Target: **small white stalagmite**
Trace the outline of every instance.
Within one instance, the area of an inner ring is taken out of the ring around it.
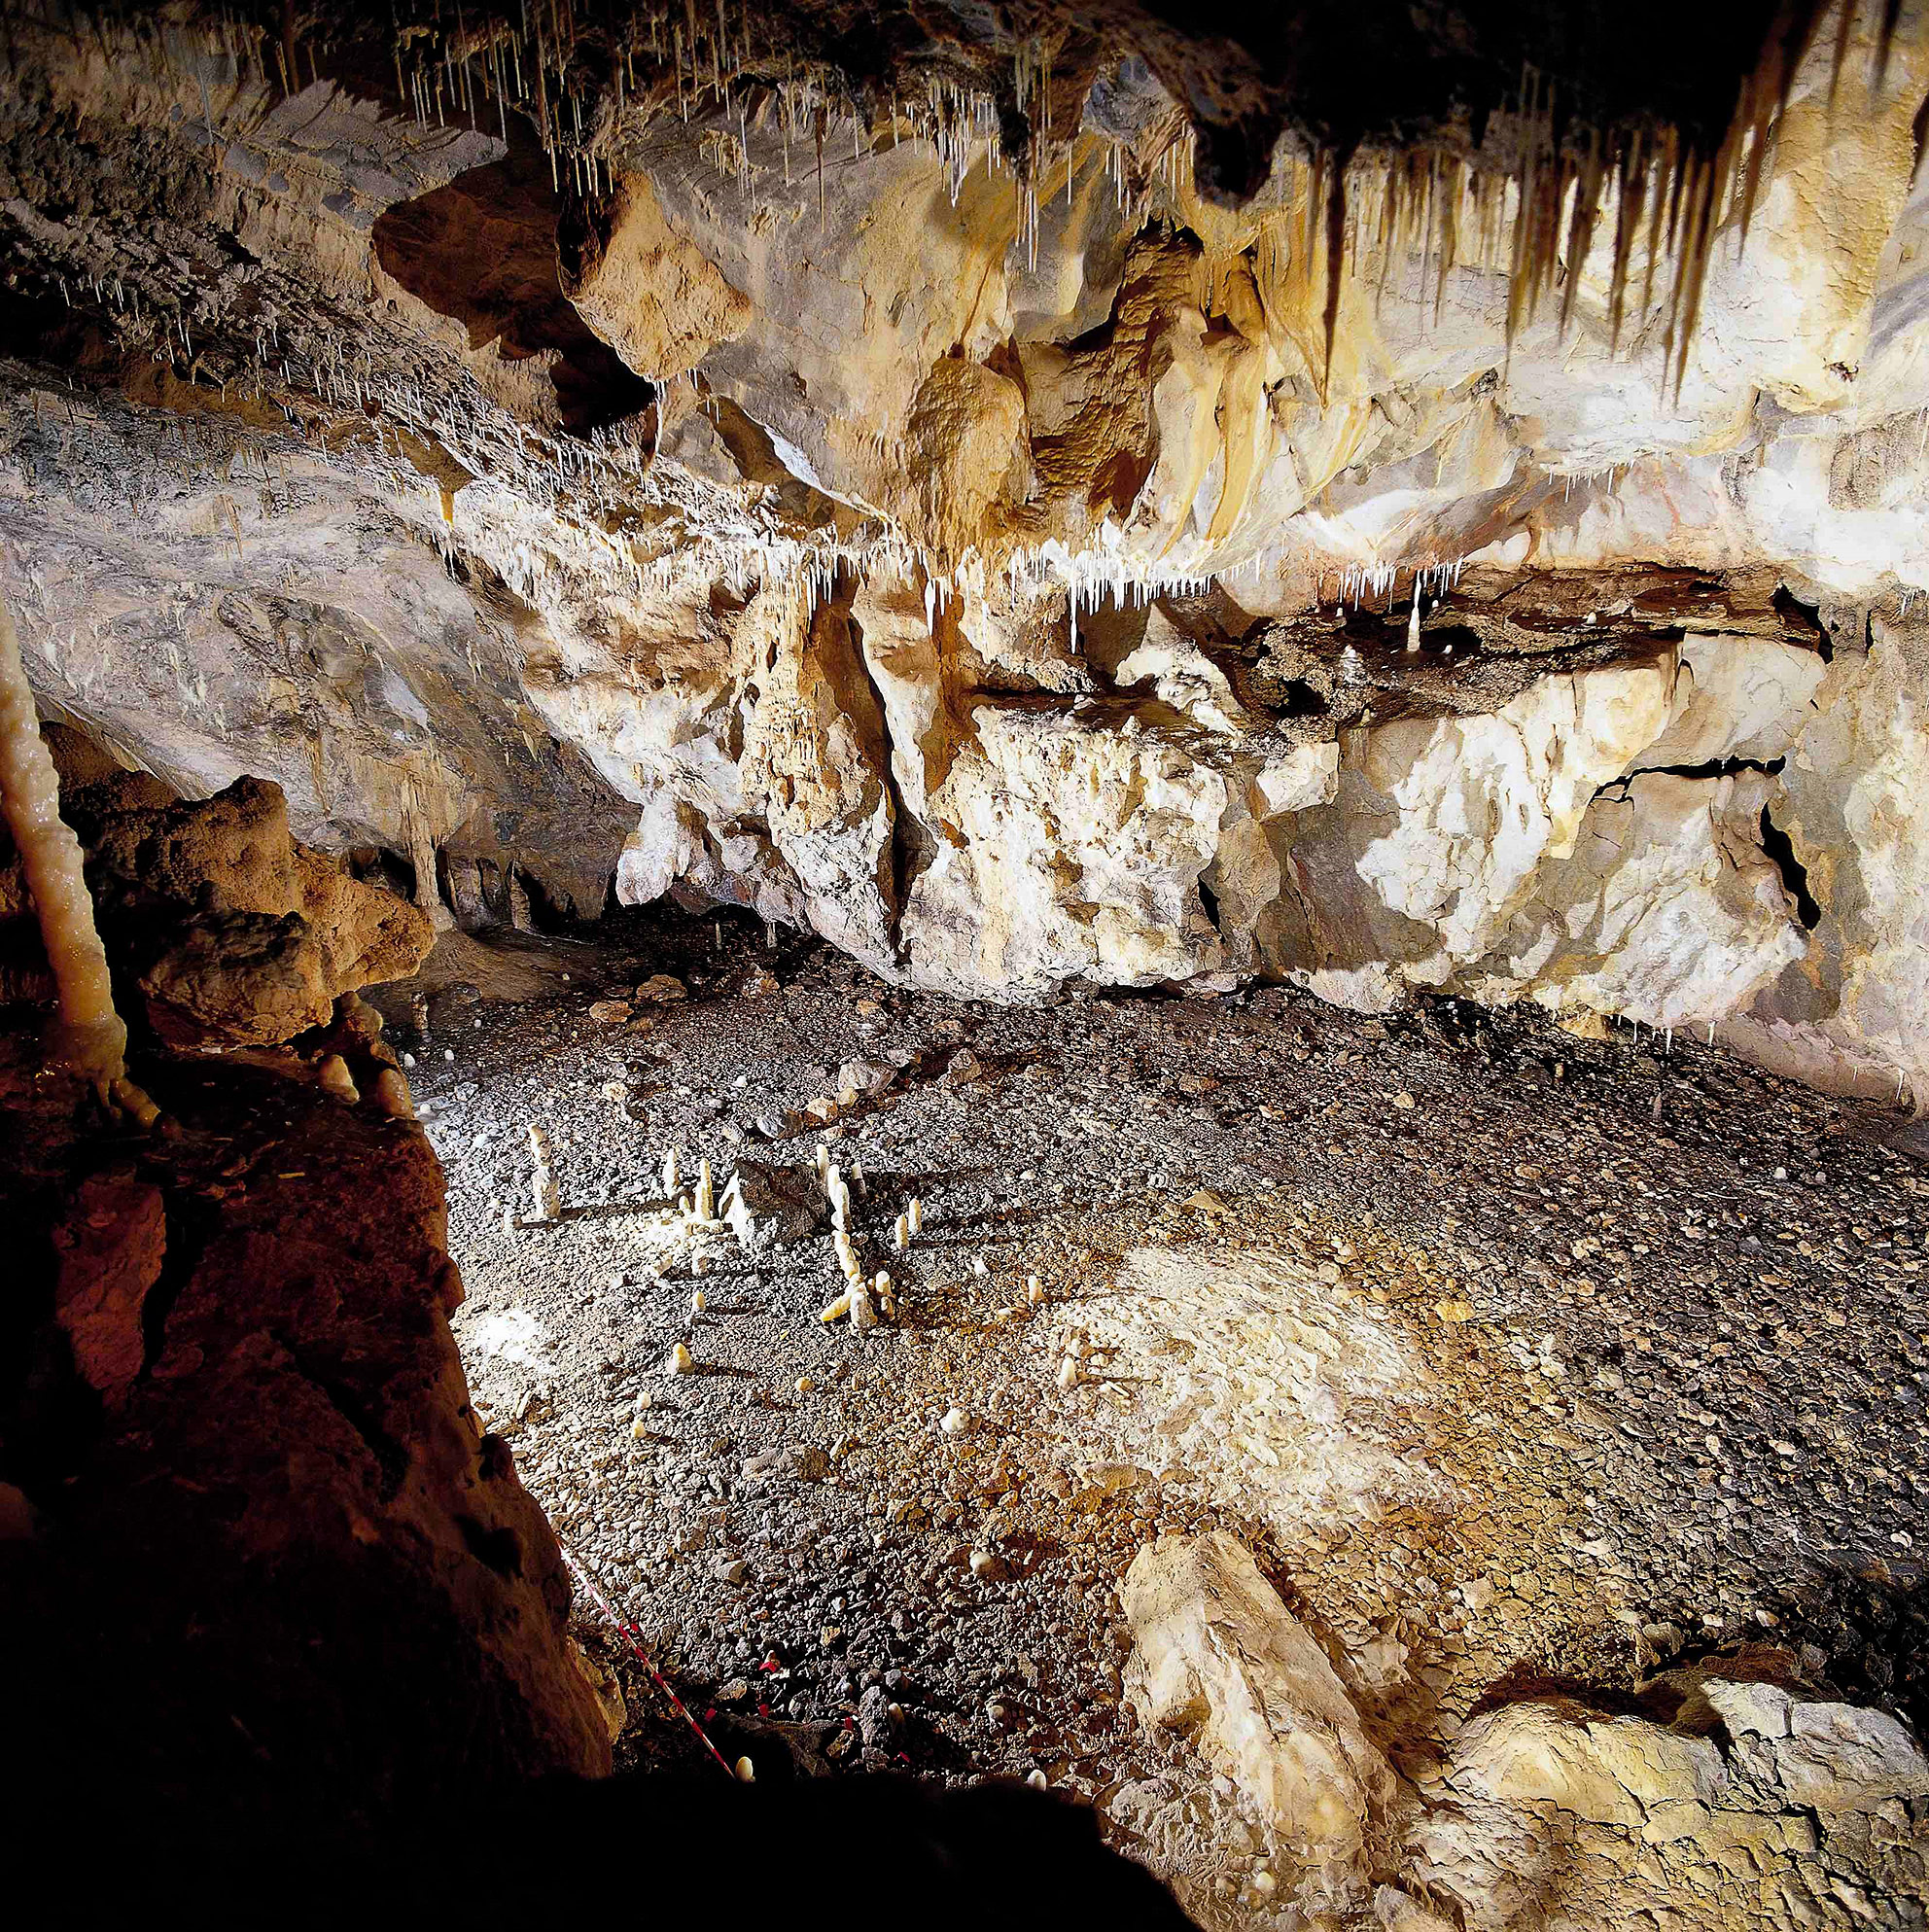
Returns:
[[[909,1234],[915,1238],[923,1233],[923,1212],[921,1197],[912,1197],[905,1215]]]
[[[852,1328],[859,1333],[866,1333],[878,1327],[878,1315],[867,1287],[859,1280],[849,1291],[849,1316]]]
[[[705,1223],[716,1219],[714,1178],[710,1160],[704,1156],[700,1161],[697,1186],[695,1196],[695,1218]]]
[[[534,1170],[532,1177],[532,1219],[541,1222],[554,1222],[560,1215],[560,1193],[552,1168],[550,1145],[546,1132],[541,1124],[532,1122],[527,1130]]]
[[[680,1184],[680,1170],[677,1150],[673,1147],[666,1151],[662,1169],[662,1189],[665,1197],[674,1200],[678,1195]]]
[[[894,1229],[894,1242],[897,1252],[901,1253],[907,1250],[910,1243],[910,1231],[908,1215],[900,1213],[897,1217]]]
[[[137,1118],[152,1105],[125,1078],[126,1029],[114,1007],[109,966],[95,924],[79,840],[60,817],[58,778],[41,732],[10,607],[0,595],[0,803],[18,852],[59,998],[60,1021],[53,1051],[56,1060]]]

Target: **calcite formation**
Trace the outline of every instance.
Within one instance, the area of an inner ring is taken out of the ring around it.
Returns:
[[[1562,1696],[1501,1702],[1467,1724],[1414,1787],[1402,1781],[1366,1734],[1347,1683],[1234,1537],[1218,1532],[1198,1538],[1163,1537],[1136,1558],[1121,1593],[1135,1640],[1128,1691],[1146,1722],[1184,1734],[1239,1788],[1280,1874],[1266,1888],[1280,1887],[1309,1926],[1376,1923],[1394,1932],[1653,1924],[1664,1912],[1685,1925],[1738,1928],[1808,1921],[1827,1868],[1830,1893],[1873,1918],[1894,1880],[1885,1864],[1908,1802],[1929,1794],[1929,1759],[1890,1713],[1826,1699],[1798,1683],[1791,1654],[1763,1646],[1658,1677],[1642,1692],[1643,1712],[1610,1716]],[[1133,1821],[1175,1866],[1187,1862],[1183,1824],[1138,1805]],[[1354,1684],[1372,1684],[1370,1658],[1344,1660]]]
[[[1920,787],[1929,474],[1920,123],[1929,51],[1918,10],[1819,5],[1708,36],[1694,63],[1641,63],[1585,9],[1554,9],[1546,47],[1483,18],[1451,48],[1418,16],[1389,21],[1384,102],[1323,58],[1339,11],[1310,6],[1266,46],[1119,6],[1003,17],[880,10],[865,39],[819,8],[684,21],[580,7],[546,26],[483,6],[257,27],[183,1],[154,18],[18,24],[0,136],[0,246],[9,261],[0,525],[39,701],[192,795],[250,775],[279,784],[303,840],[384,854],[433,918],[517,924],[671,895],[816,930],[894,981],[975,998],[1042,1001],[1074,982],[1220,989],[1283,977],[1376,1010],[1435,991],[1718,1034],[1766,1063],[1848,1091],[1925,1099]]]
[[[429,950],[435,929],[428,914],[292,837],[285,799],[273,784],[243,777],[211,798],[183,801],[151,774],[115,769],[92,776],[76,767],[72,732],[60,732],[57,739],[70,769],[61,803],[84,851],[89,906],[108,941],[101,977],[110,962],[125,968],[145,997],[156,1029],[181,1044],[277,1044],[328,1022],[341,994],[411,973]],[[20,914],[0,924],[0,939],[13,954],[12,977],[22,986],[34,985],[45,942],[35,922]],[[30,876],[10,842],[0,848],[0,909],[25,906]]]

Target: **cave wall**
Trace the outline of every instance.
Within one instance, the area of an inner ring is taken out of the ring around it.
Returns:
[[[43,708],[79,720],[191,793],[252,772],[279,783],[300,836],[333,849],[383,847],[474,921],[505,916],[517,870],[559,911],[677,895],[814,928],[889,977],[980,999],[1043,1000],[1073,981],[1223,989],[1263,973],[1373,1008],[1433,990],[1717,1031],[1769,1063],[1864,1092],[1929,1094],[1920,1001],[1922,624],[1910,614],[1929,558],[1929,183],[1915,163],[1929,40],[1913,8],[1882,48],[1875,16],[1820,14],[1768,136],[1759,193],[1710,200],[1692,333],[1682,327],[1681,241],[1612,215],[1563,230],[1546,263],[1515,249],[1527,184],[1436,154],[1423,212],[1397,152],[1362,147],[1332,227],[1332,164],[1286,138],[1238,198],[1224,192],[1222,137],[1116,34],[1063,43],[1059,87],[1031,67],[1031,158],[1000,158],[1005,124],[967,89],[845,91],[752,70],[729,102],[681,72],[591,98],[594,158],[556,164],[526,117],[454,98],[428,116],[390,91],[381,62],[310,48],[307,86],[183,5],[151,27],[19,33],[0,136],[0,223],[18,358],[0,367],[0,533]]]

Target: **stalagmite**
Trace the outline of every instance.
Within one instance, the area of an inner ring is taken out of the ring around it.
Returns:
[[[400,1071],[392,1067],[384,1067],[377,1075],[372,1090],[373,1098],[384,1112],[394,1119],[411,1120],[415,1117],[412,1100],[405,1078]]]
[[[673,1148],[666,1152],[662,1169],[662,1190],[665,1197],[674,1200],[678,1195],[680,1183],[679,1164],[677,1151]]]
[[[114,1006],[108,962],[95,926],[78,839],[60,817],[58,778],[43,740],[10,607],[0,595],[0,797],[35,906],[42,939],[58,990],[60,1019],[53,1054],[58,1063],[93,1084],[104,1100],[123,1101],[126,1031]]]
[[[317,1071],[317,1082],[333,1097],[350,1104],[358,1102],[360,1095],[350,1071],[340,1054],[331,1054],[322,1061]]]
[[[849,1296],[849,1316],[852,1328],[859,1333],[866,1333],[878,1327],[878,1315],[868,1290],[860,1281],[852,1287]]]
[[[708,1157],[703,1157],[700,1161],[698,1180],[695,1198],[695,1219],[707,1223],[715,1220],[715,1191],[712,1168]]]
[[[532,1122],[527,1130],[534,1170],[532,1177],[532,1218],[539,1222],[552,1222],[559,1218],[561,1206],[559,1189],[553,1173],[548,1136],[541,1124]]]
[[[912,1197],[905,1215],[909,1234],[914,1238],[923,1232],[923,1216],[922,1202],[919,1197]]]
[[[900,1213],[896,1218],[894,1228],[894,1241],[896,1250],[901,1253],[907,1250],[910,1240],[909,1215]]]

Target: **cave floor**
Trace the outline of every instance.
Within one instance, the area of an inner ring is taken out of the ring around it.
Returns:
[[[1768,1078],[1698,1040],[1571,1036],[1543,1016],[1442,1002],[1376,1021],[1280,988],[1216,1000],[1104,993],[1040,1010],[986,1009],[889,988],[819,945],[766,946],[760,928],[650,913],[621,916],[596,944],[555,947],[545,997],[492,1004],[441,984],[410,1077],[450,1183],[451,1245],[469,1288],[455,1324],[476,1401],[577,1558],[649,1635],[664,1668],[725,1745],[775,1771],[897,1766],[935,1775],[1034,1774],[1096,1804],[1121,1843],[1178,1793],[1197,1829],[1156,1852],[1194,1904],[1250,1902],[1256,1837],[1185,1746],[1139,1729],[1121,1696],[1120,1575],[1155,1533],[1220,1526],[1240,1535],[1338,1662],[1377,1741],[1416,1776],[1470,1713],[1498,1699],[1565,1684],[1612,1704],[1666,1661],[1753,1640],[1790,1645],[1818,1678],[1923,1720],[1929,1681],[1920,1556],[1929,1532],[1929,1322],[1922,1298],[1929,1184],[1889,1116]],[[661,1159],[712,1160],[720,1191],[741,1157],[810,1169],[821,1142],[856,1182],[859,1254],[894,1276],[900,1318],[863,1336],[818,1317],[842,1286],[827,1230],[744,1253],[730,1231],[694,1232],[663,1212]],[[687,1762],[695,1744],[602,1633],[636,1717],[623,1749],[647,1763]],[[527,1222],[530,1121],[549,1130],[564,1209],[551,1225]],[[588,1006],[666,971],[690,997],[598,1021]],[[797,1125],[808,1103],[890,1075],[828,1128]],[[899,1256],[892,1224],[915,1194],[926,1231]]]

